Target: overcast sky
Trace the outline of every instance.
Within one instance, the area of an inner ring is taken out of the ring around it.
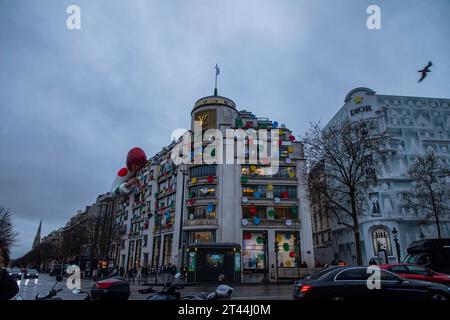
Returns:
[[[197,99],[213,93],[215,63],[220,66],[219,93],[234,100],[239,109],[245,109],[285,124],[298,135],[306,131],[309,121],[327,122],[342,105],[346,93],[355,87],[366,86],[382,94],[440,97],[450,97],[450,0],[394,1],[332,1],[196,0],[128,1],[94,0],[48,1],[0,0],[0,206],[11,208],[21,242],[13,251],[14,258],[29,250],[40,219],[43,218],[43,235],[63,225],[76,211],[95,201],[96,195],[109,191],[116,170],[124,165],[126,154],[131,147],[140,146],[151,156],[169,142],[172,129],[189,127],[191,107]],[[66,28],[67,6],[75,3],[81,7],[81,30],[70,31]],[[370,3],[381,6],[381,30],[367,30],[367,7]],[[429,61],[434,63],[430,77],[418,85],[418,70]]]

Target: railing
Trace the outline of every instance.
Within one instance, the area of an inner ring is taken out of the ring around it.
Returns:
[[[277,227],[281,226],[289,228],[296,228],[300,226],[300,221],[292,219],[289,220],[291,220],[291,225],[286,225],[286,221],[290,219],[278,219],[279,220],[273,219],[260,219],[260,223],[258,224],[254,224],[252,219],[247,219],[249,224],[245,227],[250,226],[272,226]]]
[[[186,220],[183,222],[183,226],[187,227],[192,226],[212,225],[218,225],[218,220],[216,219],[194,219],[190,220]]]

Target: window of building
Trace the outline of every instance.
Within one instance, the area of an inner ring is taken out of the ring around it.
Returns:
[[[267,217],[267,207],[265,206],[244,206],[242,207],[243,217],[245,219],[251,219],[255,217],[259,217],[261,219],[266,219]]]
[[[140,260],[141,256],[142,248],[142,239],[138,239],[137,241],[136,239],[136,247],[134,260],[135,262],[135,266],[139,266],[141,262]]]
[[[173,238],[173,234],[168,234],[164,236],[164,240],[163,257],[163,265],[165,265],[169,263],[172,263],[172,256],[171,258],[172,250]]]
[[[127,269],[129,270],[134,267],[134,247],[135,243],[134,241],[130,241],[129,244],[128,252],[128,256]]]
[[[287,198],[292,199],[296,199],[297,197],[297,187],[295,186],[287,186],[275,185],[273,189],[273,193],[274,197],[283,198],[284,198],[283,195],[287,194]]]
[[[147,267],[148,265],[148,253],[144,253],[143,256],[143,266]]]
[[[206,165],[202,166],[198,166],[190,168],[190,175],[191,179],[193,177],[200,178],[198,177],[216,176],[216,165]]]
[[[201,206],[189,207],[188,210],[188,218],[189,220],[202,219],[215,219],[216,217],[216,210],[215,205],[211,204],[212,205]]]
[[[159,236],[155,236],[153,242],[153,246],[152,253],[153,251],[152,260],[152,267],[154,267],[154,268],[159,266],[160,248],[160,241],[161,237]]]
[[[294,166],[285,166],[279,167],[277,172],[273,175],[270,168],[270,166],[242,166],[241,169],[241,175],[246,176],[261,177],[265,177],[265,176],[269,177],[280,178],[295,178],[296,167]]]
[[[242,253],[243,269],[266,269],[266,245],[267,245],[265,240],[267,236],[266,233],[260,232],[254,232],[244,231],[243,236],[243,248]]]
[[[190,238],[189,240],[190,244],[199,243],[206,243],[215,242],[215,231],[193,231],[191,232],[190,233]]]
[[[264,185],[246,185],[242,186],[242,195],[246,197],[253,198],[266,198],[266,186]]]
[[[374,254],[377,256],[380,249],[382,250],[386,250],[386,251],[388,255],[392,255],[392,251],[390,238],[389,233],[386,229],[382,228],[378,228],[373,230],[372,235],[373,246],[374,250]]]
[[[143,240],[143,246],[146,247],[148,243],[148,235],[144,235]]]
[[[293,232],[276,232],[276,240],[279,246],[278,257],[278,267],[290,268],[291,267],[298,267],[299,255],[299,250],[297,233]]]
[[[291,207],[282,207],[278,206],[274,208],[274,218],[278,220],[285,220],[289,219],[294,220],[296,219],[298,215],[296,210],[293,213],[293,208]]]
[[[193,186],[189,188],[189,198],[200,198],[215,197],[216,193],[216,186],[214,185],[199,185],[197,186]]]

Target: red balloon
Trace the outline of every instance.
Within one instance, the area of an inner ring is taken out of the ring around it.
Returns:
[[[295,141],[295,136],[291,135],[290,137],[289,135],[289,140],[291,141]]]
[[[293,258],[295,257],[295,252],[290,252],[289,255],[292,259]]]
[[[250,240],[252,237],[251,233],[246,232],[245,234],[244,232],[244,239],[246,240]]]
[[[214,177],[212,176],[208,176],[207,179],[208,183],[210,183],[214,182]]]
[[[147,160],[147,158],[145,152],[140,148],[136,147],[131,149],[128,153],[126,161],[126,165],[128,169],[128,170],[135,171],[139,170],[140,169],[146,164]],[[134,170],[133,169],[135,166]]]

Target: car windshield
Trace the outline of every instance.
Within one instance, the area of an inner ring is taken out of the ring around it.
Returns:
[[[37,273],[37,270],[35,269],[30,269],[29,268],[28,273]]]
[[[19,268],[15,267],[10,270],[13,272],[20,272],[21,270]]]
[[[413,254],[407,256],[404,262],[407,263],[415,264],[420,265],[426,265],[430,262],[430,258],[431,259],[429,254]]]

